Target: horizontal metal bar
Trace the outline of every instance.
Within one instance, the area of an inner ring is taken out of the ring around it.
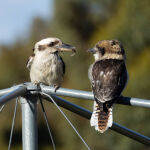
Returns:
[[[41,89],[43,93],[44,92],[48,94],[54,94],[60,96],[72,97],[77,98],[90,100],[94,100],[94,97],[92,92],[85,91],[79,90],[70,89],[64,88],[59,88],[55,93],[55,89],[53,87],[49,86],[47,86],[41,85]],[[150,108],[150,100],[141,99],[137,98],[124,97],[120,97],[117,102],[119,104],[123,104],[125,105],[136,106]]]
[[[11,92],[19,87],[21,85],[17,85],[9,88],[3,89],[0,90],[0,97],[4,95],[9,93],[10,92]]]
[[[12,99],[22,95],[25,94],[26,90],[27,92],[27,88],[24,86],[20,86],[22,85],[14,87],[13,87],[9,89],[2,90],[0,91],[1,95],[2,95],[2,93],[5,95],[1,96],[0,98],[0,105],[4,104]]]
[[[113,123],[113,124],[111,128],[110,129],[119,133],[128,137],[137,141],[146,145],[149,145],[150,147],[150,138],[146,136],[140,134],[134,131],[129,129],[114,122]],[[63,99],[57,96],[53,96],[55,95],[52,96],[58,105],[71,111],[87,119],[90,119],[92,114],[90,111],[77,105]],[[46,99],[51,102],[52,101],[47,98]]]
[[[41,85],[41,89],[43,93],[44,92],[57,95],[60,96],[72,97],[77,98],[90,100],[94,100],[94,97],[92,92],[85,91],[79,90],[70,89],[64,88],[59,88],[55,93],[55,89],[53,87],[49,86],[47,86]],[[119,104],[134,106],[149,108],[150,108],[150,100],[136,98],[124,97],[120,97],[117,102]],[[16,89],[20,86],[22,85],[17,85],[19,86],[16,86],[9,88],[1,90],[0,91],[0,96],[2,96],[9,93],[10,92],[11,92],[15,89]],[[37,91],[35,90],[39,91],[36,86],[33,86],[33,88],[31,83],[26,83],[27,88],[29,89],[27,90],[32,90]],[[30,85],[30,88],[28,88],[29,87]]]
[[[66,96],[78,98],[82,99],[86,99],[93,100],[94,98],[92,92],[83,91],[79,90],[75,90],[62,88],[59,88],[55,94],[54,89],[53,87],[41,85],[41,89],[43,93],[44,92],[48,94],[54,94],[62,96]],[[25,94],[27,91],[28,85],[24,86],[20,85],[6,89],[2,90],[0,90],[0,105],[1,105],[12,99],[21,95]],[[116,123],[113,123],[113,127],[112,125],[111,129],[121,134],[125,135],[142,143],[148,145],[150,145],[150,138],[147,137],[140,134],[136,132],[126,128]],[[53,96],[53,97],[59,105],[79,115],[88,119],[90,119],[92,113],[89,111],[77,105],[71,103],[63,99],[56,96]],[[150,101],[148,100],[134,98],[126,97],[120,97],[118,101],[119,104],[121,104],[137,106],[147,107],[150,108]],[[35,88],[37,87],[32,86],[34,87],[30,89],[30,87],[28,90],[40,90]]]
[[[121,104],[135,106],[141,107],[150,108],[150,100],[148,100],[136,98],[124,97],[122,96],[118,99],[117,104]]]
[[[84,108],[70,102],[65,100],[65,99],[59,97],[54,95],[53,96],[51,95],[57,104],[62,107],[71,111],[72,112],[73,112],[85,118],[90,119],[92,113],[88,110]],[[51,102],[53,101],[50,100],[46,97],[44,97],[45,99]]]
[[[21,86],[26,87],[27,90],[30,91],[39,91],[40,89],[35,85],[30,82],[28,82],[14,86],[10,87],[11,88],[1,89],[0,92],[0,97],[13,91],[14,90],[18,89],[18,87],[23,87]]]
[[[93,100],[94,98],[93,94],[91,93],[93,92],[90,92],[78,90],[63,88],[59,88],[55,93],[55,88],[51,86],[49,86],[41,85],[41,91],[44,92],[51,94],[54,94],[60,96],[64,96],[77,98],[84,99]]]
[[[114,122],[111,128],[115,131],[126,136],[135,140],[146,145],[150,146],[150,138],[134,131],[125,127],[122,126]]]

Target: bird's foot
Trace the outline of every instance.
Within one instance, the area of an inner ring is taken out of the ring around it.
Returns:
[[[41,83],[42,82],[34,82],[34,84],[36,87],[37,91],[40,91],[41,89],[41,85],[40,87]]]
[[[56,93],[56,92],[60,87],[58,85],[54,85],[55,91],[54,89],[55,93]]]

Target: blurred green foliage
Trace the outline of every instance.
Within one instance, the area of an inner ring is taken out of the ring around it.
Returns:
[[[87,90],[91,90],[87,74],[88,68],[93,61],[93,57],[86,53],[86,50],[100,40],[107,39],[118,39],[123,43],[127,56],[127,66],[129,74],[129,79],[127,87],[124,92],[124,95],[127,96],[150,99],[150,83],[149,79],[150,75],[150,7],[150,1],[148,0],[97,0],[61,0],[63,1],[54,0],[54,7],[53,18],[45,20],[41,18],[35,18],[30,29],[28,40],[18,40],[12,45],[1,45],[0,49],[0,66],[1,70],[0,77],[0,88],[6,88],[16,84],[29,81],[29,73],[26,67],[26,62],[32,53],[32,49],[35,43],[45,37],[54,36],[58,37],[64,41],[77,47],[78,53],[73,57],[71,57],[67,54],[63,54],[63,58],[66,63],[67,70],[64,81],[62,86],[68,88]],[[103,134],[97,133],[94,129],[90,127],[89,121],[82,118],[65,110],[68,116],[92,149],[96,150],[100,149],[107,150],[130,150],[134,149],[139,150],[145,150],[149,148],[130,139],[114,132],[110,130]],[[84,145],[75,134],[74,132],[52,104],[45,102],[49,120],[55,138],[57,149],[62,150],[70,149],[68,150],[85,149]],[[114,114],[114,121],[143,134],[150,136],[150,132],[149,127],[150,121],[149,117],[150,113],[148,109],[127,106],[115,105]],[[11,102],[9,106],[9,103],[0,115],[1,120],[0,129],[0,141],[1,149],[7,149],[10,126],[11,126],[11,119],[6,118],[12,118],[13,106],[13,102]],[[46,150],[53,146],[49,144],[49,138],[40,108],[39,109],[39,149]],[[21,137],[21,117],[18,112],[15,130],[15,136],[12,149],[21,149],[21,140],[16,137]],[[92,110],[92,102],[66,98],[69,100],[91,110]]]

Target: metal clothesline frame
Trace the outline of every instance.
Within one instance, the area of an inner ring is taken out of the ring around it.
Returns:
[[[85,100],[93,100],[94,98],[92,92],[83,91],[64,88],[60,88],[55,92],[53,87],[42,85],[40,85],[40,88],[30,83],[25,83],[23,84],[17,85],[6,89],[0,90],[0,105],[2,105],[17,97],[21,96],[21,101],[20,99],[22,110],[22,134],[23,150],[37,150],[38,148],[38,141],[37,137],[38,133],[37,128],[37,98],[36,94],[40,92],[45,93],[51,95],[58,105],[67,109],[87,119],[90,119],[92,113],[88,110],[59,97],[57,96],[61,96],[79,98]],[[150,145],[150,138],[141,134],[138,133],[114,122],[111,128],[110,129],[119,133],[135,140],[146,145]],[[141,107],[150,108],[150,100],[140,99],[136,98],[124,97],[123,96],[118,99],[117,103],[120,104],[132,106],[136,106]],[[46,97],[43,97],[49,101],[52,101]]]

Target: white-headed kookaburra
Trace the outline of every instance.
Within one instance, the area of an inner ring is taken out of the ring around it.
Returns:
[[[75,47],[63,43],[60,39],[52,37],[51,37],[44,39],[36,43],[34,48],[33,51],[34,52],[32,56],[30,56],[27,65],[27,67],[30,71],[30,76],[31,82],[37,85],[40,83],[47,84],[45,85],[50,85],[55,87],[55,90],[60,87],[64,76],[65,70],[65,64],[62,58],[59,53],[62,52],[73,51],[71,52],[75,53]]]
[[[99,41],[95,46],[95,47],[88,50],[90,52],[94,55],[95,61],[91,66],[89,69],[89,77],[91,81],[92,89],[94,96],[95,101],[94,102],[93,111],[90,122],[91,126],[94,126],[96,130],[102,133],[112,126],[113,119],[112,114],[113,105],[117,100],[121,94],[126,85],[128,77],[125,62],[126,57],[125,56],[125,52],[123,47],[120,41],[116,40],[102,40],[104,41]]]

